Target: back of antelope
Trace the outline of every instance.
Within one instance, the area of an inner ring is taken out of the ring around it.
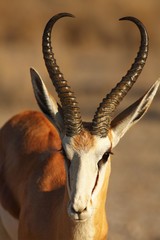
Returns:
[[[143,24],[137,19],[133,17],[127,17],[120,19],[132,21],[138,27],[141,37],[141,44],[136,58],[130,69],[117,85],[102,101],[96,111],[92,121],[88,123],[82,121],[79,107],[75,95],[60,71],[53,54],[51,44],[51,34],[52,28],[56,21],[63,17],[73,17],[73,15],[66,13],[62,13],[56,15],[50,19],[45,28],[43,35],[43,54],[46,66],[51,79],[60,99],[59,105],[49,93],[42,80],[36,71],[31,68],[31,75],[34,92],[37,102],[44,114],[34,111],[30,111],[24,112],[15,116],[6,123],[0,130],[0,183],[1,217],[3,224],[11,239],[28,240],[102,240],[106,239],[108,230],[105,206],[111,165],[110,154],[121,138],[128,130],[131,126],[138,122],[146,112],[150,105],[155,95],[159,85],[159,81],[156,81],[144,95],[115,118],[112,118],[112,114],[118,105],[134,84],[142,70],[147,58],[148,50],[148,34]]]

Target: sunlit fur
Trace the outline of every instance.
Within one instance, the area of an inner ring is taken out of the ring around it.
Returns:
[[[68,193],[66,187],[66,174],[63,154],[62,149],[61,140],[57,131],[54,127],[41,113],[35,112],[25,112],[14,117],[1,129],[0,136],[0,166],[1,180],[0,184],[1,200],[2,206],[6,208],[14,217],[19,219],[19,239],[27,240],[38,239],[90,239],[90,235],[94,239],[102,239],[106,234],[107,230],[105,218],[105,202],[110,170],[110,162],[108,162],[108,167],[102,187],[101,192],[96,200],[94,204],[93,217],[84,223],[74,223],[67,214],[67,209],[69,201]],[[95,224],[97,229],[94,228]]]
[[[158,89],[160,81],[158,79],[146,93],[146,94],[125,110],[113,120],[107,137],[103,138],[91,134],[86,124],[86,128],[78,135],[69,137],[59,132],[57,126],[61,126],[55,121],[59,121],[60,117],[51,122],[41,113],[33,111],[25,112],[17,115],[7,122],[0,130],[0,198],[2,207],[8,211],[12,216],[19,221],[18,232],[18,240],[105,240],[107,236],[108,228],[105,209],[109,179],[111,168],[111,162],[109,154],[129,128],[139,121],[148,109]],[[6,220],[4,226],[11,236],[11,221],[9,225]],[[39,97],[44,97],[50,104],[50,97],[45,90],[46,97],[39,93]],[[54,116],[54,109],[58,109],[53,107],[49,110],[52,116]],[[9,218],[3,210],[3,216],[4,220]]]

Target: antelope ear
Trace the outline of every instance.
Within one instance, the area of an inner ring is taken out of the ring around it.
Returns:
[[[62,111],[61,107],[56,101],[49,93],[43,81],[39,75],[35,70],[31,68],[30,70],[32,83],[33,88],[35,97],[39,106],[42,111],[47,117],[50,121],[54,123],[61,133],[64,128],[63,118],[62,115]]]
[[[146,94],[130,106],[121,113],[113,120],[111,124],[111,128],[113,135],[113,147],[115,147],[121,138],[130,128],[131,127],[141,119],[147,111],[158,89],[160,83],[160,79],[156,81],[146,93]]]

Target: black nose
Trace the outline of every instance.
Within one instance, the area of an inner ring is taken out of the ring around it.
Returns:
[[[86,211],[87,209],[87,207],[86,207],[82,209],[83,208],[79,209],[75,209],[73,205],[71,208],[71,211],[74,213],[81,214],[81,213]]]

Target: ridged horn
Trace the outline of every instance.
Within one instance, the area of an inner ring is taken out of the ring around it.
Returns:
[[[44,30],[42,44],[44,61],[50,77],[55,88],[61,103],[63,112],[64,120],[66,131],[66,135],[68,136],[72,136],[76,135],[80,133],[82,129],[82,121],[79,107],[74,93],[71,89],[67,82],[64,78],[62,73],[60,71],[59,67],[56,62],[56,59],[54,58],[54,54],[52,50],[51,41],[51,35],[52,29],[57,20],[64,17],[75,17],[71,14],[67,13],[61,13],[52,17],[48,22]]]
[[[137,19],[129,16],[130,17],[125,17],[118,20],[128,20],[136,24],[139,29],[141,37],[141,42],[137,56],[135,60],[130,69],[127,73],[116,86],[116,87],[112,89],[110,93],[106,95],[106,96],[102,101],[96,111],[94,117],[92,121],[92,129],[91,131],[93,135],[97,135],[101,137],[106,137],[109,130],[112,118],[112,114],[115,110],[118,105],[122,100],[131,88],[136,81],[142,70],[145,64],[147,58],[148,52],[148,43],[149,41],[147,32],[143,24]]]

